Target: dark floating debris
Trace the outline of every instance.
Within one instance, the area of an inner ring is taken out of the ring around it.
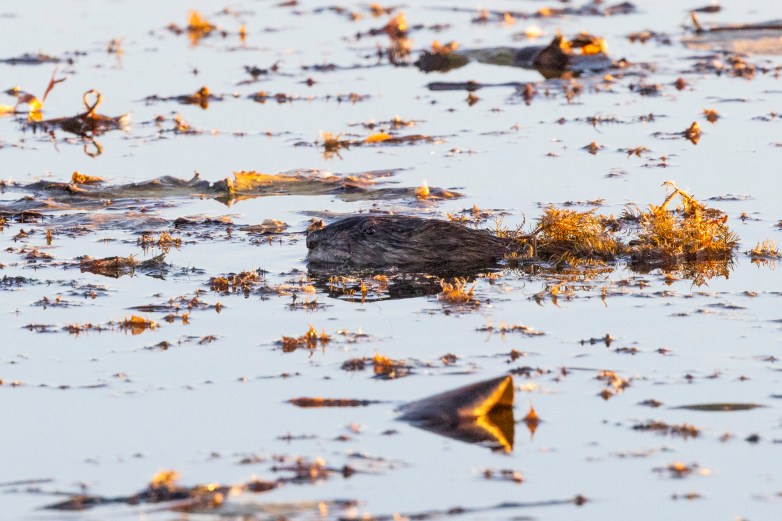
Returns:
[[[243,491],[255,493],[260,493],[272,490],[285,480],[284,478],[270,482],[255,480],[242,484],[231,486],[224,486],[214,483],[185,487],[178,484],[179,475],[176,471],[166,470],[155,475],[147,487],[138,493],[129,496],[113,497],[105,497],[82,494],[77,494],[64,501],[45,506],[48,510],[71,511],[84,511],[98,506],[121,503],[130,505],[168,503],[174,502],[169,510],[182,512],[203,511],[212,511],[222,505],[230,492],[238,492]]]
[[[211,101],[222,101],[224,97],[213,94],[207,86],[202,86],[199,90],[192,94],[178,95],[177,96],[163,97],[156,95],[149,96],[143,99],[148,104],[157,102],[174,101],[182,104],[193,105],[198,105],[203,109],[207,109]]]
[[[130,121],[130,113],[114,117],[98,114],[96,110],[103,100],[102,94],[94,88],[83,93],[83,101],[86,111],[75,116],[56,118],[45,120],[29,120],[27,124],[35,130],[47,131],[53,128],[59,128],[67,132],[83,137],[96,136],[112,130],[126,129]],[[94,97],[94,101],[90,101],[90,96]]]
[[[334,195],[346,201],[407,199],[411,201],[421,200],[420,187],[379,187],[380,180],[395,175],[395,170],[374,171],[342,176],[318,170],[298,170],[276,174],[268,174],[251,171],[235,171],[233,177],[213,182],[202,179],[198,173],[188,180],[167,176],[150,180],[119,185],[90,183],[40,181],[25,185],[7,185],[6,190],[29,192],[47,198],[40,201],[26,201],[23,210],[30,211],[49,209],[51,201],[73,208],[103,208],[109,200],[113,205],[122,200],[139,199],[156,199],[168,197],[182,197],[207,196],[229,205],[241,199],[269,195]],[[425,198],[432,201],[461,197],[459,193],[432,187]],[[16,212],[8,207],[0,207],[0,211]]]
[[[124,275],[131,275],[137,271],[146,274],[158,274],[166,268],[165,258],[165,254],[161,254],[145,261],[138,261],[133,256],[125,257],[121,257],[117,256],[99,259],[95,259],[87,257],[82,258],[80,262],[82,272],[88,272],[113,278],[118,278]]]
[[[0,59],[0,63],[4,63],[10,65],[31,65],[52,64],[56,64],[62,61],[60,58],[42,53],[26,53],[19,56],[8,58]]]
[[[767,406],[751,403],[730,403],[727,402],[723,403],[710,403],[686,405],[674,407],[676,409],[681,409],[704,412],[728,412],[752,410],[758,408],[762,408]]]
[[[683,43],[690,48],[706,50],[718,50],[749,54],[782,54],[782,20],[773,20],[762,22],[702,26],[696,13],[691,11],[690,16],[692,23],[691,30],[693,34],[683,39]]]
[[[632,2],[623,2],[602,7],[602,2],[589,1],[580,6],[552,7],[543,7],[533,12],[488,10],[484,9],[480,10],[478,16],[473,19],[473,23],[486,23],[492,20],[507,22],[515,19],[544,18],[555,18],[567,16],[611,16],[631,14],[637,12],[637,8]],[[452,11],[474,12],[474,9],[458,7],[446,8]]]
[[[669,424],[663,421],[649,420],[643,423],[639,423],[633,426],[633,430],[653,432],[663,435],[669,435],[675,437],[680,437],[685,439],[690,438],[695,438],[699,437],[701,433],[700,429],[692,425],[686,423],[678,425],[674,424]]]
[[[493,450],[512,452],[514,440],[514,422],[513,413],[514,391],[513,380],[510,375],[497,378],[473,384],[407,404],[398,410],[403,414],[397,419],[411,423],[415,426],[448,437],[470,443],[476,443],[488,446]]]
[[[464,507],[458,506],[443,510],[432,510],[408,513],[396,513],[389,515],[368,515],[364,517],[365,521],[396,521],[400,519],[406,519],[422,521],[474,514],[474,518],[482,518],[480,514],[517,509],[534,508],[569,505],[582,506],[588,502],[588,498],[582,495],[578,495],[570,499],[515,502],[509,501],[489,506],[475,507]],[[531,519],[525,516],[516,517],[508,515],[508,518],[523,520]]]
[[[544,46],[530,46],[519,49],[507,47],[470,50],[463,53],[467,58],[483,63],[524,68],[537,70],[546,78],[555,78],[571,76],[577,76],[582,73],[602,71],[618,66],[608,56],[604,39],[587,33],[582,33],[570,40],[559,34],[553,38],[549,44]]]
[[[302,397],[288,400],[288,403],[303,408],[341,407],[361,407],[379,403],[383,403],[381,401],[338,398],[339,399],[316,397]]]

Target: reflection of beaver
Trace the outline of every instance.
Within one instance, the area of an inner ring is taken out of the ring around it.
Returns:
[[[359,216],[350,217],[309,233],[306,242],[309,251],[308,259],[311,263],[336,264],[357,267],[381,268],[394,266],[399,267],[454,268],[489,267],[500,261],[511,246],[510,241],[502,239],[484,230],[475,230],[453,222],[395,215]]]

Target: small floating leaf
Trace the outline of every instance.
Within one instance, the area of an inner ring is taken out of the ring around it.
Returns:
[[[377,143],[389,140],[392,136],[390,134],[383,132],[380,132],[373,134],[366,138],[365,143]]]

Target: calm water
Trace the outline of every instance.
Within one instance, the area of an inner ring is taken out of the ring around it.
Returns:
[[[0,483],[49,478],[37,494],[16,486],[1,485],[3,519],[167,519],[272,518],[282,503],[301,505],[281,512],[302,519],[418,512],[566,499],[583,494],[588,504],[493,510],[462,516],[479,519],[612,519],[632,513],[634,519],[776,519],[782,500],[779,466],[782,435],[780,362],[782,281],[774,264],[756,266],[745,253],[761,240],[780,239],[779,116],[781,81],[773,71],[747,79],[692,70],[711,51],[684,47],[689,3],[639,1],[637,13],[612,17],[574,16],[473,24],[478,8],[532,12],[548,4],[538,1],[463,3],[431,1],[401,7],[410,23],[448,27],[411,31],[415,55],[434,41],[458,41],[463,49],[530,45],[524,30],[535,24],[545,35],[533,43],[547,43],[557,30],[570,37],[583,30],[605,37],[611,57],[633,63],[607,86],[600,75],[579,78],[585,92],[568,103],[561,80],[545,82],[536,71],[474,63],[443,75],[376,63],[376,47],[389,45],[386,34],[355,39],[354,34],[383,26],[390,17],[373,18],[365,3],[344,4],[362,20],[332,11],[328,2],[304,2],[293,8],[270,3],[58,1],[1,4],[2,59],[37,52],[75,59],[59,65],[57,77],[67,77],[45,100],[44,119],[78,114],[83,91],[97,88],[105,99],[97,111],[110,117],[131,112],[130,127],[98,136],[103,153],[90,158],[79,138],[57,131],[54,137],[24,129],[24,116],[0,118],[0,178],[23,185],[39,180],[67,181],[75,170],[118,184],[169,176],[217,181],[241,169],[272,173],[314,168],[340,174],[399,168],[383,186],[414,187],[423,183],[458,191],[466,197],[430,203],[407,199],[350,202],[331,195],[267,196],[225,203],[195,196],[125,202],[127,207],[46,212],[52,225],[8,223],[1,234],[0,275],[32,280],[0,291],[0,405],[5,412]],[[321,287],[315,296],[322,308],[290,310],[291,296],[210,292],[209,278],[261,267],[269,285],[299,280],[307,268],[303,234],[289,233],[270,244],[240,227],[276,218],[302,233],[314,212],[354,213],[372,208],[439,217],[474,206],[505,211],[505,225],[532,222],[545,204],[604,199],[600,212],[619,214],[627,203],[660,204],[667,179],[695,195],[727,213],[742,241],[729,277],[715,277],[701,287],[684,278],[667,285],[664,273],[636,274],[622,267],[579,286],[570,297],[534,299],[551,279],[505,270],[493,282],[477,281],[477,309],[453,309],[432,296],[374,302],[333,298]],[[543,421],[533,436],[518,422],[514,450],[504,455],[395,422],[396,405],[523,367],[541,368],[541,374],[515,377],[517,422],[534,406]],[[273,456],[321,458],[337,469],[346,464],[368,472],[232,498],[215,514],[179,514],[160,505],[103,507],[71,514],[41,509],[61,499],[50,491],[126,497],[140,490],[161,469],[176,469],[184,485],[275,479]],[[196,215],[232,217],[235,229],[178,235],[184,243],[165,255],[173,270],[162,280],[139,273],[115,279],[80,271],[77,257],[155,256],[137,244],[138,230],[171,231],[174,218]],[[354,147],[329,160],[315,143],[321,131],[366,137],[371,132],[357,124],[395,117],[419,122],[399,133],[435,136],[437,141],[407,146]],[[414,364],[413,375],[395,380],[373,380],[371,369],[352,374],[339,369],[344,361],[377,353]],[[699,15],[703,24],[780,19],[776,2],[726,2],[721,13]],[[55,65],[0,65],[0,85],[42,95]],[[478,103],[468,107],[466,91],[429,91],[428,82],[471,80],[484,83],[535,82],[538,94],[528,106],[512,87],[481,88]],[[201,300],[224,307],[191,311],[189,323],[164,321],[165,312],[139,312],[128,308],[197,294]],[[119,322],[134,313],[161,324],[138,335],[114,330],[73,335],[60,329],[67,324]],[[165,28],[172,22],[184,27],[191,7],[229,34],[204,37],[197,45]],[[366,408],[301,409],[284,402],[301,395],[384,400]],[[323,350],[283,353],[275,343],[283,336],[302,336],[310,324],[334,337]],[[645,420],[695,424],[702,435],[689,440],[631,429]],[[203,85],[222,98],[207,107],[144,99],[191,94]],[[748,402],[766,406],[743,412],[697,412],[673,407],[710,402]],[[544,336],[486,334],[476,329],[504,322],[543,330]],[[609,369],[631,385],[606,401],[597,395],[607,387],[595,377]],[[258,103],[247,97],[258,90],[315,98],[308,101]],[[647,29],[668,35],[671,45],[630,43],[627,34]],[[652,135],[682,131],[697,120],[704,130],[699,144]],[[655,470],[678,461],[699,464],[701,471],[680,479]],[[484,469],[511,469],[523,473],[523,484],[484,479]],[[359,506],[323,512],[305,501],[356,500]],[[203,134],[181,136],[168,131],[175,113]],[[752,54],[746,61],[773,68],[781,63],[774,54]],[[0,210],[28,193],[14,186],[0,196]],[[270,67],[280,68],[252,83],[243,66]],[[640,83],[661,85],[659,96],[643,96],[629,88]],[[53,255],[53,260],[30,263],[25,245]],[[337,103],[333,95],[367,94],[365,101]],[[329,62],[345,67],[331,72],[301,70]],[[625,122],[592,125],[582,120],[596,115]],[[610,333],[611,346],[579,342]],[[106,53],[106,46],[121,37],[123,54]],[[721,119],[710,125],[701,114],[716,108]],[[639,158],[623,151],[639,145],[651,149]],[[594,156],[581,148],[593,141],[605,147]],[[31,332],[28,324],[47,324],[53,333]],[[351,343],[338,330],[368,334]],[[35,305],[59,296],[68,306]],[[459,357],[450,367],[439,359],[448,352]],[[664,403],[657,409],[638,404],[652,398]],[[74,223],[90,227],[82,234],[68,233]],[[690,86],[681,92],[672,83],[681,76]],[[238,464],[251,454],[261,458],[255,465]],[[146,349],[163,341],[173,344],[168,350]],[[53,244],[46,246],[46,227],[55,230]],[[669,168],[649,167],[665,155]],[[513,348],[528,355],[509,363]],[[244,44],[237,33],[243,23],[248,30]],[[671,498],[697,492],[699,499]],[[4,93],[0,105],[16,103]],[[652,112],[654,122],[637,121]],[[98,287],[95,299],[82,295]]]

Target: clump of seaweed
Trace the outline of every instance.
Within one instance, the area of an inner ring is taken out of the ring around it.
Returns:
[[[410,372],[411,367],[407,364],[405,360],[397,360],[391,359],[376,352],[372,360],[374,373],[376,378],[385,379],[393,379],[407,376]]]
[[[82,272],[88,272],[112,278],[118,278],[123,275],[131,275],[136,271],[158,271],[165,267],[165,254],[161,254],[145,261],[137,261],[134,256],[123,257],[117,256],[98,259],[91,258],[86,256],[80,259],[80,268]]]
[[[672,190],[661,205],[651,205],[645,210],[629,206],[620,218],[598,214],[594,209],[585,211],[549,206],[537,220],[535,229],[527,235],[520,230],[510,231],[498,226],[498,236],[513,239],[516,248],[505,258],[508,263],[545,262],[553,264],[556,269],[587,267],[594,269],[623,257],[630,259],[633,269],[640,271],[662,269],[667,273],[676,272],[679,277],[693,279],[698,286],[714,276],[726,276],[732,264],[732,260],[739,238],[727,225],[727,216],[719,210],[707,207],[670,181],[663,184]],[[671,209],[671,203],[678,198],[681,204]],[[630,238],[625,243],[620,237],[620,233]]]
[[[137,335],[147,330],[153,330],[157,327],[157,323],[147,318],[136,315],[131,315],[131,317],[123,319],[123,321],[119,324],[120,328],[126,331],[130,331],[132,335]]]
[[[474,293],[475,287],[477,283],[475,281],[468,289],[468,280],[461,278],[455,278],[452,283],[444,280],[440,280],[441,292],[437,296],[438,300],[450,304],[476,307],[480,305],[480,301],[475,297]]]
[[[316,349],[319,343],[323,347],[330,342],[331,338],[323,329],[319,335],[315,328],[310,323],[308,331],[305,334],[298,337],[291,337],[283,336],[277,344],[281,345],[282,351],[287,353],[292,352],[300,348],[305,348],[311,350]]]
[[[777,261],[782,257],[782,255],[774,240],[765,240],[767,241],[758,242],[754,248],[746,253],[751,257],[751,262],[759,266],[774,266]]]
[[[648,210],[636,217],[639,225],[637,239],[630,243],[629,252],[634,262],[651,264],[676,265],[685,262],[710,261],[729,261],[738,243],[738,237],[727,225],[727,216],[718,210],[708,208],[693,197],[679,189],[673,182],[669,181],[663,184],[673,190],[660,206],[650,205]],[[673,210],[667,208],[677,195],[682,205]]]
[[[548,206],[537,220],[536,247],[536,255],[556,264],[565,263],[573,265],[596,263],[614,259],[625,251],[625,246],[614,236],[619,229],[614,218],[597,214],[594,209],[585,212],[569,209],[564,209]]]
[[[781,257],[780,251],[774,240],[768,240],[766,241],[758,242],[754,248],[749,253],[753,259],[758,258],[773,258],[775,259]]]
[[[254,271],[243,271],[238,274],[229,274],[224,276],[212,277],[209,282],[210,289],[217,292],[224,293],[241,291],[246,295],[255,286],[259,284],[263,281],[263,277],[260,271],[256,270]]]
[[[697,438],[700,434],[700,429],[690,424],[684,423],[679,425],[671,424],[661,421],[650,420],[643,423],[640,423],[633,426],[633,430],[655,432],[662,435],[668,435],[676,437],[681,437],[685,439],[690,438]]]

